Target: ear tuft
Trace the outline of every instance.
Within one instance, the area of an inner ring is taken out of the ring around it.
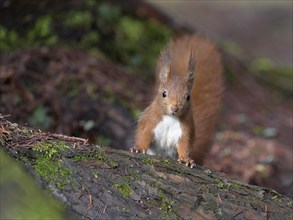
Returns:
[[[171,62],[171,52],[169,48],[162,50],[160,60],[162,65],[163,64],[170,64]]]
[[[195,76],[195,59],[194,55],[193,48],[191,48],[190,53],[190,55],[188,65],[189,74],[188,79],[188,86],[191,90],[191,86],[192,87]]]
[[[166,49],[161,52],[160,63],[160,77],[161,83],[165,84],[169,79],[170,78],[171,60],[171,53],[170,49]]]
[[[194,72],[195,66],[195,60],[193,48],[192,49],[191,47],[190,54],[188,65],[189,72]]]

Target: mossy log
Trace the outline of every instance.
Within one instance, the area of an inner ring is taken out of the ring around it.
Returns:
[[[87,219],[292,219],[293,207],[292,199],[284,196],[272,190],[242,183],[229,179],[223,175],[200,166],[191,169],[180,164],[175,161],[154,156],[144,155],[134,155],[129,152],[91,145],[84,139],[71,137],[55,134],[46,133],[9,122],[0,115],[0,144],[3,149],[23,164],[41,186],[50,191],[74,213]]]

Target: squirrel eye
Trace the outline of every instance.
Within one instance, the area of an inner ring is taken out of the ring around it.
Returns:
[[[163,91],[162,95],[165,99],[167,95],[166,91]]]
[[[189,101],[190,100],[190,96],[188,95],[187,94],[186,100]]]

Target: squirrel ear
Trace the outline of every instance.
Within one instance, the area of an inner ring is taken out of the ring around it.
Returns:
[[[188,68],[189,72],[194,72],[195,66],[195,60],[193,48],[191,48],[190,53],[189,61],[188,64]]]
[[[188,81],[188,88],[191,89],[194,81],[195,76],[194,78],[195,74],[194,71],[190,71],[192,72],[189,72]]]
[[[189,74],[188,77],[188,86],[191,90],[191,86],[192,87],[195,76],[195,59],[194,55],[193,48],[191,48],[189,60],[188,65]]]
[[[164,84],[168,81],[170,77],[170,73],[171,57],[171,53],[169,49],[168,49],[161,51],[160,64],[161,64],[160,71],[160,80],[162,84]]]

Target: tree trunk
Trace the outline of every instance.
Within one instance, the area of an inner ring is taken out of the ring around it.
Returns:
[[[175,161],[154,156],[144,155],[134,155],[129,152],[91,145],[85,139],[41,132],[9,122],[0,115],[0,146],[22,163],[33,176],[44,188],[48,189],[71,210],[75,213],[89,219],[139,219],[143,218],[156,219],[291,219],[293,214],[292,200],[272,190],[246,184],[231,180],[220,174],[199,166],[192,169],[179,164]]]

